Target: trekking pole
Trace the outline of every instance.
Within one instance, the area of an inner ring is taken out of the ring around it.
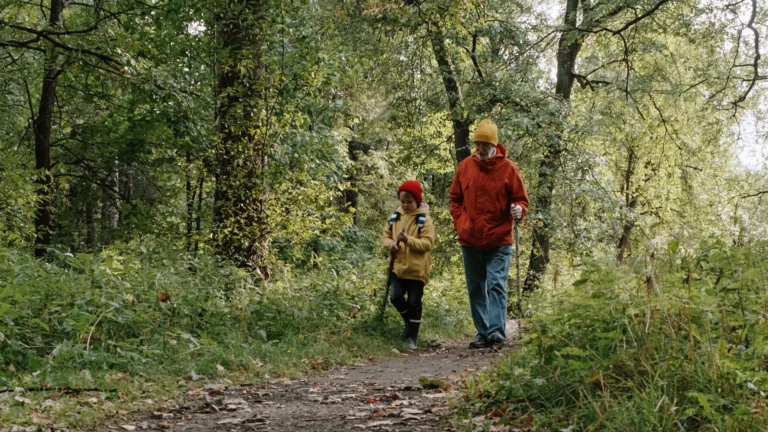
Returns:
[[[383,322],[385,313],[386,306],[388,301],[389,291],[393,270],[396,253],[395,251],[390,251],[390,261],[388,267],[387,277],[386,284],[382,301],[379,312],[379,321]],[[399,248],[400,241],[398,240],[396,244]]]
[[[523,318],[522,317],[523,313],[522,308],[521,291],[520,276],[520,268],[519,245],[519,238],[518,219],[514,219],[514,237],[515,247],[516,269],[517,298],[517,306],[519,317]]]

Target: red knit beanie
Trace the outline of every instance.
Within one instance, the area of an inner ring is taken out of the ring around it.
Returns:
[[[405,191],[411,194],[415,199],[418,207],[422,202],[422,196],[423,192],[422,187],[418,181],[414,180],[408,180],[401,185],[398,189],[398,197],[401,191]]]

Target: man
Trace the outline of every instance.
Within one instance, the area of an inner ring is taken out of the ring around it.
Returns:
[[[518,169],[514,163],[506,158],[506,149],[498,143],[498,128],[494,122],[484,118],[476,127],[473,138],[477,152],[460,163],[450,190],[451,215],[462,251],[466,281],[471,307],[471,313],[477,333],[469,347],[476,349],[489,347],[495,344],[503,344],[506,340],[505,328],[506,324],[507,300],[506,286],[512,251],[513,235],[513,219],[521,219],[528,211],[528,197]]]

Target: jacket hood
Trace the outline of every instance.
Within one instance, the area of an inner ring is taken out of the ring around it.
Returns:
[[[422,202],[420,206],[413,212],[409,214],[424,214],[429,215],[429,211],[430,207],[429,206],[426,202]],[[408,214],[403,210],[402,206],[399,206],[397,210],[401,215]]]
[[[506,159],[506,150],[504,146],[498,143],[495,147],[496,152],[493,156],[486,159],[482,160],[477,156],[477,152],[473,153],[471,158],[473,162],[477,164],[481,169],[485,171],[489,171],[493,169],[500,161]]]

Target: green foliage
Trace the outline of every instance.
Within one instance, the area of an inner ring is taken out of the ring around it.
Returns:
[[[158,368],[175,375],[188,373],[187,367],[201,362],[205,365],[195,371],[207,374],[216,361],[227,362],[226,368],[251,370],[249,357],[298,336],[309,342],[315,334],[333,330],[338,338],[346,331],[366,331],[361,319],[349,318],[354,305],[363,319],[372,315],[382,286],[383,261],[366,259],[365,266],[328,266],[305,275],[295,275],[287,267],[268,284],[255,280],[247,273],[209,258],[169,257],[166,249],[154,242],[144,242],[139,248],[111,249],[100,254],[82,254],[58,253],[55,263],[41,265],[24,257],[23,251],[3,249],[0,271],[0,360],[4,384],[9,385],[18,375],[38,371],[36,382],[54,385],[59,372],[66,370],[138,372]],[[435,312],[435,327],[462,326],[461,322]],[[441,309],[441,293],[439,287],[428,302],[437,309]],[[230,346],[237,347],[228,358],[217,358]]]
[[[387,355],[392,347],[399,347],[400,319],[392,308],[384,325],[374,319],[383,289],[385,261],[359,251],[356,257],[322,253],[324,264],[315,270],[296,271],[284,266],[267,283],[246,272],[213,258],[173,254],[162,242],[147,238],[140,244],[111,248],[99,254],[57,252],[52,263],[35,262],[25,250],[0,248],[0,387],[84,387],[119,388],[122,395],[132,395],[138,386],[161,383],[168,388],[153,390],[164,394],[186,387],[185,378],[220,377],[251,381],[268,376],[297,376],[374,355]],[[461,275],[451,274],[433,281],[425,296],[425,323],[423,339],[467,337],[468,308],[463,290],[457,288]],[[0,409],[0,418],[18,421],[25,413]],[[68,423],[77,421],[61,412],[52,414]],[[97,417],[105,413],[96,411],[89,414]]]
[[[520,348],[496,368],[468,386],[466,409],[473,413],[485,413],[504,406],[502,423],[523,424],[529,412],[534,418],[531,430],[565,429],[574,430],[760,430],[768,417],[764,400],[768,382],[765,357],[768,326],[764,317],[765,285],[768,280],[768,241],[745,247],[731,247],[719,243],[705,244],[695,250],[683,250],[675,240],[648,261],[638,260],[621,267],[602,262],[589,263],[571,288],[546,302],[553,311],[527,322]]]

